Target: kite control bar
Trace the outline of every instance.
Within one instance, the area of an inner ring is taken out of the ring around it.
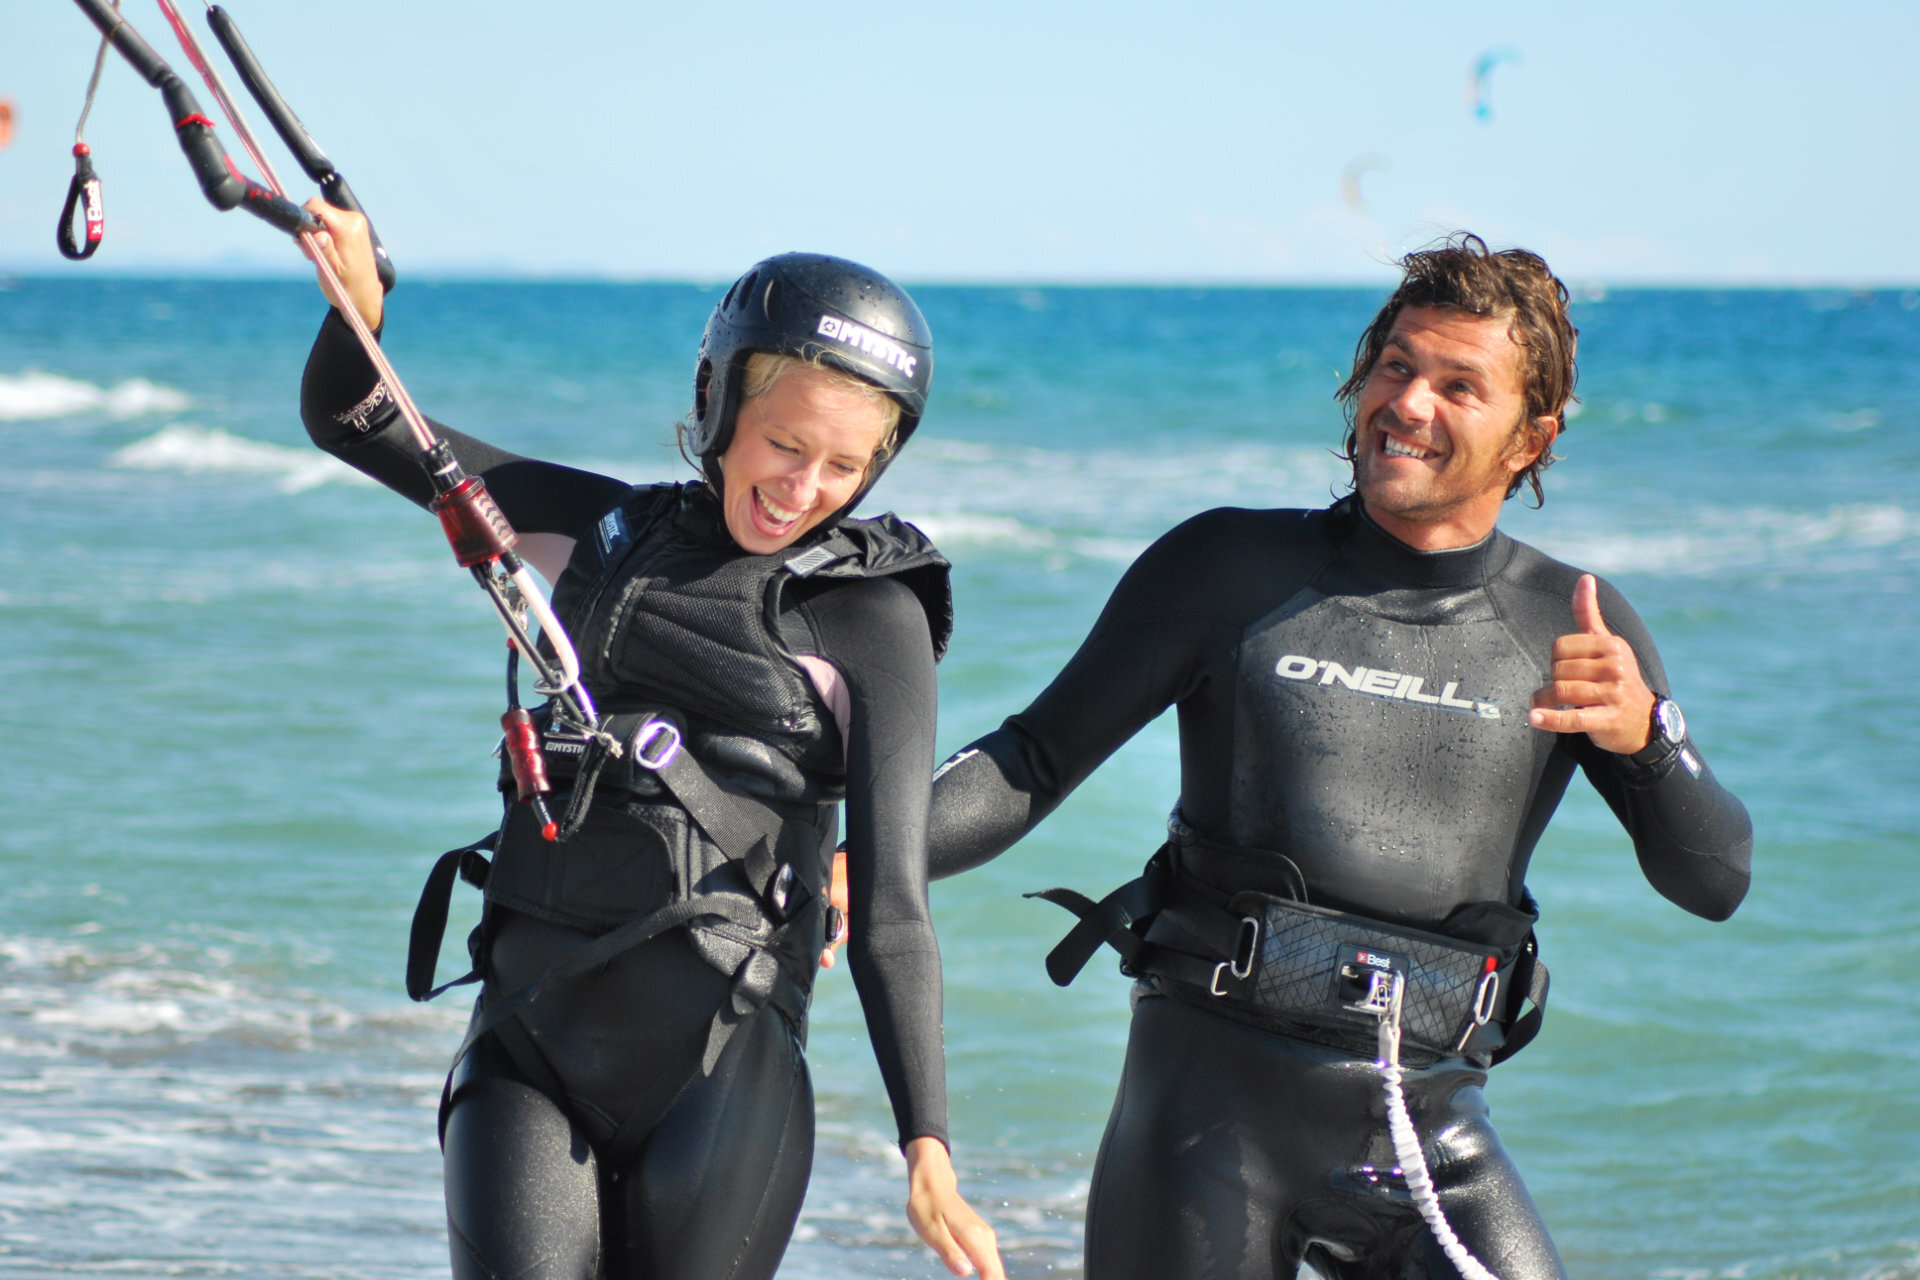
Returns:
[[[601,728],[571,640],[515,549],[518,537],[479,477],[467,476],[447,442],[437,437],[405,388],[316,239],[325,226],[291,200],[230,95],[171,0],[158,0],[161,10],[267,185],[256,184],[239,172],[213,137],[213,127],[183,83],[105,0],[75,0],[79,7],[144,78],[162,91],[184,150],[209,200],[220,210],[241,206],[297,237],[317,269],[325,292],[356,337],[413,436],[436,496],[431,503],[458,560],[486,591],[506,631],[512,653],[527,660],[536,673],[536,688],[553,699],[553,723],[598,740],[611,757],[625,749]],[[209,2],[209,22],[288,146],[336,206],[358,211],[357,200],[277,92],[228,15]],[[505,721],[523,798],[532,802],[549,840],[557,837],[542,797],[549,789],[543,774],[527,767],[534,751],[531,720],[510,695],[510,715]],[[392,263],[375,240],[376,262],[383,287],[392,287]],[[540,625],[541,641],[536,643],[528,626],[528,614]]]
[[[514,549],[518,537],[479,477],[467,476],[446,441],[435,436],[315,240],[314,230],[301,230],[300,238],[338,312],[353,331],[414,438],[435,493],[430,507],[439,517],[457,559],[488,594],[514,648],[536,670],[536,688],[555,699],[557,720],[592,737],[599,733],[597,713],[581,678],[576,652],[547,599]],[[186,54],[203,78],[240,141],[276,194],[284,200],[284,189],[260,145],[172,0],[157,0]],[[535,644],[524,620],[529,612],[537,620],[551,657]],[[609,749],[618,752],[618,745],[608,738]]]
[[[256,183],[237,170],[214,136],[213,123],[203,113],[188,87],[106,0],[74,0],[78,6],[143,79],[161,92],[181,148],[208,200],[220,211],[243,208],[289,234],[298,235],[322,229],[317,220],[282,194]]]
[[[366,215],[344,179],[278,91],[229,14],[218,4],[209,5],[208,22],[240,77],[298,163],[321,190],[327,202],[337,207]],[[382,289],[391,292],[397,275],[389,254],[369,222],[369,230]]]

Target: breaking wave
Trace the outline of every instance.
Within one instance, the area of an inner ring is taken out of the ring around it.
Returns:
[[[1664,577],[1706,576],[1744,570],[1786,573],[1829,573],[1886,567],[1889,562],[1920,560],[1920,514],[1890,504],[1835,505],[1823,511],[1797,511],[1773,508],[1702,509],[1682,523],[1664,530],[1629,533],[1606,531],[1575,535],[1569,531],[1533,539],[1521,527],[1510,530],[1559,558],[1603,574],[1635,573]]]
[[[109,388],[37,370],[10,375],[0,374],[0,421],[39,421],[90,413],[102,413],[116,420],[184,411],[191,403],[190,398],[180,391],[136,377]]]
[[[313,450],[295,449],[249,440],[219,429],[177,424],[166,427],[154,435],[121,448],[109,457],[108,465],[122,469],[178,472],[188,474],[227,473],[275,477],[282,492],[300,492],[334,481],[362,481],[360,474],[332,457]]]

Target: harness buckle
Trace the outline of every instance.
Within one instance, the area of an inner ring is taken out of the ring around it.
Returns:
[[[1358,1000],[1348,1006],[1351,1010],[1384,1019],[1389,1016],[1401,991],[1402,978],[1398,973],[1388,970],[1377,970],[1354,975],[1357,980],[1365,980],[1367,990]]]
[[[1494,1013],[1500,985],[1498,972],[1490,969],[1484,976],[1476,992],[1473,1005],[1473,1024],[1476,1028],[1484,1026],[1490,1021]]]
[[[1247,916],[1242,919],[1230,970],[1235,979],[1244,980],[1251,975],[1258,955],[1262,920],[1256,916]]]
[[[637,729],[631,743],[632,758],[634,765],[657,773],[671,766],[681,750],[682,741],[679,729],[670,722],[662,719],[651,719]]]
[[[1234,979],[1244,981],[1251,975],[1258,955],[1261,921],[1259,917],[1249,916],[1242,918],[1232,957],[1215,965],[1209,986],[1210,994],[1220,998],[1228,994],[1221,987],[1223,973],[1230,974]]]
[[[768,887],[767,897],[771,906],[784,919],[790,903],[797,876],[795,869],[790,863],[781,863]]]

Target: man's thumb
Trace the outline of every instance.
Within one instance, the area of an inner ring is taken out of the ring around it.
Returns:
[[[1582,633],[1593,635],[1611,635],[1604,622],[1598,602],[1597,579],[1591,574],[1583,574],[1578,581],[1574,590],[1572,603],[1576,624]]]

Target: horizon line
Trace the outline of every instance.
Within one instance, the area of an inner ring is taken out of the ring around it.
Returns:
[[[1027,277],[982,275],[904,275],[903,283],[919,288],[1040,289],[1238,289],[1391,290],[1392,278],[1227,276],[1087,276]],[[1920,292],[1920,279],[1872,279],[1807,276],[1622,276],[1614,277],[1562,277],[1577,303],[1596,290],[1651,291]],[[282,283],[312,279],[300,266],[283,269],[257,263],[131,266],[72,273],[52,264],[14,267],[0,261],[0,293],[13,280],[185,281],[205,280],[256,283]],[[502,268],[414,268],[404,280],[426,284],[512,284],[541,285],[684,286],[712,290],[725,287],[734,278],[693,274],[636,274],[526,271]]]

